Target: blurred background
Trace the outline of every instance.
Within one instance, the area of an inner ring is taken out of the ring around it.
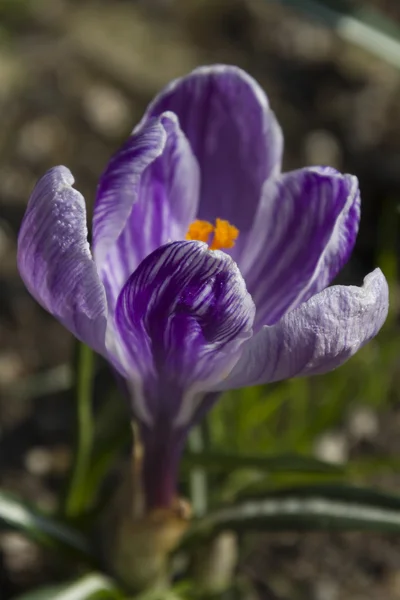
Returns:
[[[398,223],[400,186],[400,55],[391,48],[371,48],[379,54],[361,48],[375,43],[366,31],[363,38],[350,32],[329,8],[315,12],[322,20],[312,19],[313,2],[278,2],[263,0],[0,0],[0,486],[47,510],[55,510],[71,462],[74,430],[73,369],[74,343],[70,334],[31,299],[18,275],[15,261],[17,233],[33,184],[49,167],[63,163],[73,171],[78,189],[85,195],[90,215],[98,178],[109,158],[139,120],[148,101],[167,82],[202,64],[221,62],[237,64],[254,76],[266,91],[285,134],[284,168],[289,170],[312,164],[327,164],[359,176],[362,194],[362,222],[356,249],[339,282],[360,284],[366,273],[380,265],[391,285],[391,312],[382,333],[344,367],[326,376],[226,394],[202,429],[200,443],[214,450],[280,455],[299,453],[344,466],[343,480],[400,492],[400,359],[398,271]],[[329,533],[256,533],[241,539],[239,571],[252,578],[264,599],[301,600],[394,600],[400,598],[400,539],[381,533]],[[0,598],[4,600],[35,586],[70,576],[69,566],[15,532],[0,530]],[[129,445],[127,412],[106,366],[98,362],[95,386],[95,402],[98,415],[97,440],[110,439],[110,421],[117,443],[109,461],[111,468]],[[276,470],[267,476],[246,468],[239,472],[208,476],[210,503],[216,494],[228,501],[239,484],[274,486],[314,480],[321,476]],[[392,35],[400,24],[399,0],[372,0],[346,3],[354,23],[366,18]],[[187,492],[188,478],[182,471],[182,491]],[[332,3],[335,10],[341,9],[341,2]]]

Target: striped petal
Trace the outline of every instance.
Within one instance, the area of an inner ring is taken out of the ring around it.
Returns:
[[[158,247],[172,240],[183,239],[190,223],[195,217],[198,205],[199,185],[199,173],[198,166],[186,138],[181,130],[176,116],[171,113],[165,113],[157,120],[157,128],[161,127],[164,134],[162,146],[158,156],[151,162],[147,161],[152,153],[146,155],[147,165],[143,167],[142,157],[136,168],[137,154],[137,144],[142,145],[142,133],[134,134],[128,142],[129,152],[124,147],[111,162],[100,184],[98,206],[100,210],[104,196],[104,189],[112,188],[115,214],[119,219],[127,207],[130,211],[119,237],[111,247],[105,260],[102,264],[101,275],[107,291],[110,309],[113,310],[118,295],[128,278],[144,258]],[[131,176],[136,171],[134,184]],[[121,205],[125,207],[122,212]]]
[[[200,204],[198,218],[212,222],[218,217],[229,221],[240,230],[239,239],[230,254],[237,260],[253,222],[260,198],[263,183],[270,176],[280,171],[283,142],[281,130],[270,108],[265,94],[254,79],[237,67],[224,65],[197,68],[187,76],[173,82],[159,94],[150,106],[143,122],[168,110],[174,112],[178,116],[180,124],[189,141],[200,166],[201,176]]]
[[[333,286],[314,296],[295,310],[289,313],[279,322],[271,327],[265,326],[244,345],[241,358],[229,376],[217,389],[227,389],[276,381],[298,376],[319,374],[331,371],[345,362],[378,333],[386,318],[388,310],[388,285],[380,269],[376,269],[365,278],[363,287],[349,286]]]
[[[99,182],[93,218],[93,250],[95,259],[99,269],[101,269],[108,254],[122,231],[131,212],[133,204],[137,201],[142,174],[146,168],[161,154],[165,146],[166,138],[166,132],[159,119],[151,119],[141,131],[131,136],[123,146],[110,161]]]
[[[84,199],[78,191],[72,188],[75,179],[67,168],[60,166],[49,170],[38,182],[32,194],[20,229],[18,241],[18,268],[25,285],[37,301],[77,337],[99,352],[104,354],[107,307],[104,289],[98,277],[87,239],[86,211]]]
[[[360,198],[357,179],[349,175],[343,175],[328,167],[316,167],[290,172],[266,183],[258,213],[247,247],[239,265],[257,308],[256,327],[275,323],[287,312],[295,308],[326,287],[346,262],[354,246],[359,224],[360,208]]]
[[[135,393],[135,412],[138,418],[153,428],[160,420],[167,429],[167,423],[180,428],[188,423],[197,406],[196,394],[206,390],[228,374],[239,357],[241,345],[251,334],[254,315],[254,306],[236,265],[229,256],[222,252],[209,250],[205,243],[181,241],[168,244],[155,251],[142,262],[123,288],[116,309],[116,325],[124,350],[124,364]]]

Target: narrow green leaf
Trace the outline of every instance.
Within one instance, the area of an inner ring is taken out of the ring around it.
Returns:
[[[245,500],[235,505],[219,509],[194,523],[184,539],[184,545],[192,543],[199,538],[214,536],[222,529],[249,530],[311,530],[374,531],[400,533],[400,497],[384,494],[373,490],[341,485],[337,486],[327,485],[321,486],[301,487],[278,491],[268,496]]]
[[[400,511],[400,496],[389,494],[372,488],[355,486],[340,482],[338,483],[326,483],[311,485],[299,485],[273,490],[268,494],[268,498],[282,498],[295,495],[298,497],[319,497],[331,500],[338,500],[354,504],[366,504]],[[257,499],[259,496],[265,499],[265,495],[252,494],[245,499]]]
[[[0,491],[0,523],[8,527],[19,530],[28,537],[45,546],[67,553],[75,555],[93,565],[94,558],[88,542],[79,532],[65,524],[38,511],[19,501],[10,494]]]
[[[15,600],[122,600],[123,596],[114,585],[110,579],[100,574],[93,573],[85,576],[76,581],[43,588],[30,592],[19,597]]]
[[[93,386],[94,368],[94,355],[92,350],[84,344],[79,344],[76,387],[77,427],[77,436],[74,460],[68,488],[65,499],[64,511],[67,517],[72,518],[79,516],[86,508],[86,490],[87,476],[90,469],[90,465],[93,440],[92,390]]]
[[[227,502],[237,502],[245,499],[257,497],[266,497],[282,489],[304,486],[334,484],[340,484],[346,481],[346,473],[326,472],[289,472],[285,471],[277,472],[271,472],[267,475],[257,476],[257,472],[252,471],[253,478],[246,478],[241,477],[236,481],[231,477],[225,485],[224,495],[219,500],[219,504]]]
[[[117,461],[118,457],[132,442],[132,432],[127,421],[119,428],[114,431],[110,432],[110,436],[101,442],[95,449],[90,470],[87,476],[85,492],[85,504],[88,509],[92,509],[95,504],[96,498],[102,483],[113,464]]]
[[[281,4],[287,5],[299,11],[305,12],[309,17],[320,19],[335,30],[343,39],[361,48],[400,69],[400,30],[394,21],[387,18],[380,12],[371,8],[358,6],[347,0],[279,0]]]
[[[190,596],[181,594],[178,587],[178,590],[173,589],[167,590],[149,590],[142,593],[133,597],[128,600],[184,600],[188,598],[192,598],[193,595]]]
[[[318,460],[311,457],[293,454],[271,455],[249,455],[243,454],[212,452],[197,453],[191,452],[187,452],[184,457],[183,464],[185,468],[191,468],[194,466],[202,466],[215,471],[230,471],[234,469],[256,469],[271,472],[293,472],[318,473],[341,474],[344,470],[342,467]]]
[[[396,457],[380,456],[372,456],[374,457],[354,459],[348,464],[347,471],[352,478],[362,476],[360,477],[374,475],[385,472],[400,472],[400,458]]]
[[[47,586],[44,588],[40,588],[17,597],[15,600],[52,600],[58,596],[56,595],[65,588],[64,584],[61,585]]]

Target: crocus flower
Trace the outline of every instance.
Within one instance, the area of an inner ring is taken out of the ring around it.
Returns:
[[[105,357],[126,382],[135,419],[139,422],[144,446],[143,484],[149,509],[170,506],[175,498],[178,461],[188,431],[223,390],[330,371],[342,364],[379,331],[388,311],[388,285],[379,268],[365,277],[363,286],[328,286],[349,257],[355,242],[360,216],[360,197],[357,179],[328,167],[314,167],[281,173],[283,142],[281,130],[261,88],[249,75],[234,66],[202,67],[166,87],[151,103],[144,116],[122,148],[113,156],[99,182],[94,210],[92,247],[88,245],[85,204],[82,195],[72,187],[75,179],[63,165],[50,170],[36,183],[19,233],[18,264],[24,282],[35,299],[77,337]]]

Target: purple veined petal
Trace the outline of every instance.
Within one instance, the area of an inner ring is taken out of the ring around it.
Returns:
[[[360,197],[357,178],[349,175],[343,175],[328,167],[313,167],[291,172],[266,182],[257,217],[246,248],[239,266],[257,308],[256,329],[264,324],[273,325],[287,312],[295,308],[328,285],[349,258],[357,236],[360,213]]]
[[[180,127],[176,116],[171,113],[166,113],[160,117],[159,122],[165,133],[164,145],[159,155],[138,174],[134,189],[129,187],[124,179],[128,172],[134,168],[132,154],[138,133],[130,138],[131,152],[126,153],[122,149],[122,156],[113,160],[121,165],[126,160],[124,168],[116,176],[111,165],[110,171],[116,195],[114,199],[117,203],[118,185],[126,186],[126,202],[131,201],[130,213],[116,242],[110,249],[101,269],[101,276],[106,288],[110,309],[113,310],[118,295],[128,278],[144,258],[158,247],[170,241],[184,238],[190,224],[195,218],[198,206],[199,190],[199,169],[188,142]],[[103,187],[107,184],[109,173],[103,177]],[[118,176],[123,179],[118,183]]]
[[[197,407],[198,393],[206,390],[221,379],[225,378],[239,358],[243,342],[251,336],[255,308],[236,264],[229,256],[222,252],[209,250],[206,244],[192,241],[182,241],[168,244],[155,251],[142,262],[123,288],[118,301],[115,314],[116,324],[124,350],[126,372],[131,374],[130,380],[135,399],[134,412],[147,426],[154,427],[160,421],[167,431],[167,423],[178,429],[186,426]]]
[[[99,182],[93,217],[93,251],[95,260],[99,270],[102,268],[107,255],[122,231],[134,204],[137,200],[142,173],[163,151],[166,141],[166,132],[159,119],[151,119],[139,132],[132,134],[122,147],[111,159]]]
[[[201,175],[201,188],[198,218],[212,222],[218,217],[229,221],[239,229],[240,233],[237,243],[230,253],[237,261],[254,218],[260,198],[263,183],[269,177],[280,172],[283,141],[281,130],[269,105],[265,93],[253,78],[238,67],[223,65],[198,68],[185,77],[175,80],[162,91],[151,104],[140,127],[150,118],[169,110],[175,113],[199,163]]]
[[[386,318],[388,310],[388,288],[386,280],[379,268],[365,277],[363,286],[333,286],[314,296],[295,310],[285,315],[281,321],[272,326],[265,326],[244,345],[241,358],[229,376],[217,389],[227,389],[282,380],[287,378],[325,373],[336,368],[345,362],[378,333]]]
[[[107,306],[104,288],[100,281],[91,255],[87,237],[86,210],[83,196],[73,188],[74,178],[67,168],[60,166],[51,169],[40,179],[33,191],[20,230],[18,240],[18,266],[21,276],[29,291],[40,304],[54,316],[77,337],[99,352],[104,354],[105,333],[107,318]]]

